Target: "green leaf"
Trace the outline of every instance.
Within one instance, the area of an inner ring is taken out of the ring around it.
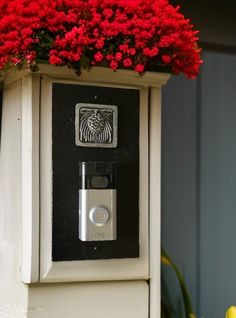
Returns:
[[[164,250],[162,247],[161,253],[162,263],[168,266],[171,266],[173,269],[176,275],[181,289],[184,305],[185,313],[185,317],[188,318],[196,318],[196,317],[193,312],[191,300],[188,290],[183,277],[178,268],[175,264],[170,258]]]

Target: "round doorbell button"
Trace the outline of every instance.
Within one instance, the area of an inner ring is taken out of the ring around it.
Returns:
[[[106,224],[109,218],[109,210],[107,208],[100,206],[96,207],[95,207],[90,210],[89,217],[91,222],[98,226],[102,226],[102,225]]]

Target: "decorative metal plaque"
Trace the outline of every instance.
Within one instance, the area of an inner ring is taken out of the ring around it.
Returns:
[[[75,126],[75,142],[77,146],[88,147],[96,147],[117,148],[117,139],[118,117],[118,110],[117,106],[113,105],[87,104],[88,103],[76,103]]]

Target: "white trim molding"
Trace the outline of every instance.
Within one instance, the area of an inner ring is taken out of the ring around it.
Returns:
[[[39,274],[39,119],[40,97],[40,75],[36,74],[30,74],[22,78],[22,278],[25,283],[34,283],[38,282]]]
[[[150,195],[149,199],[150,209],[150,318],[160,318],[161,308],[161,283],[160,279],[161,275],[161,258],[160,260],[161,252],[161,89],[156,87],[151,87],[150,92],[150,176],[149,180],[150,188]]]
[[[52,262],[52,205],[53,201],[52,196],[53,191],[52,186],[52,103],[52,83],[64,83],[78,85],[83,85],[83,82],[65,80],[46,77],[42,79],[41,94],[41,105],[40,152],[40,173],[41,213],[41,221],[40,226],[41,230],[40,251],[40,282],[88,281],[130,280],[139,279],[145,280],[149,278],[149,238],[148,229],[149,225],[148,206],[148,191],[149,187],[148,182],[148,88],[144,87],[140,88],[140,198],[139,202],[140,218],[140,227],[139,231],[140,235],[140,255],[138,258],[122,259],[96,260]]]

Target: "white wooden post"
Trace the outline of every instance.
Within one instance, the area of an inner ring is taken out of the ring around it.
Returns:
[[[76,317],[91,318],[95,316],[99,318],[117,317],[132,318],[160,318],[160,175],[161,163],[160,159],[161,149],[161,87],[168,79],[170,75],[159,73],[147,73],[143,76],[136,75],[132,72],[123,70],[115,72],[102,68],[94,68],[90,72],[84,71],[79,77],[67,68],[42,65],[36,73],[25,70],[14,70],[6,74],[4,83],[2,127],[0,163],[0,318],[7,318],[72,318]],[[52,262],[52,139],[51,135],[52,127],[51,115],[52,111],[52,83],[69,83],[131,88],[140,89],[140,195],[139,199],[140,219],[140,257],[131,259],[120,259]]]

